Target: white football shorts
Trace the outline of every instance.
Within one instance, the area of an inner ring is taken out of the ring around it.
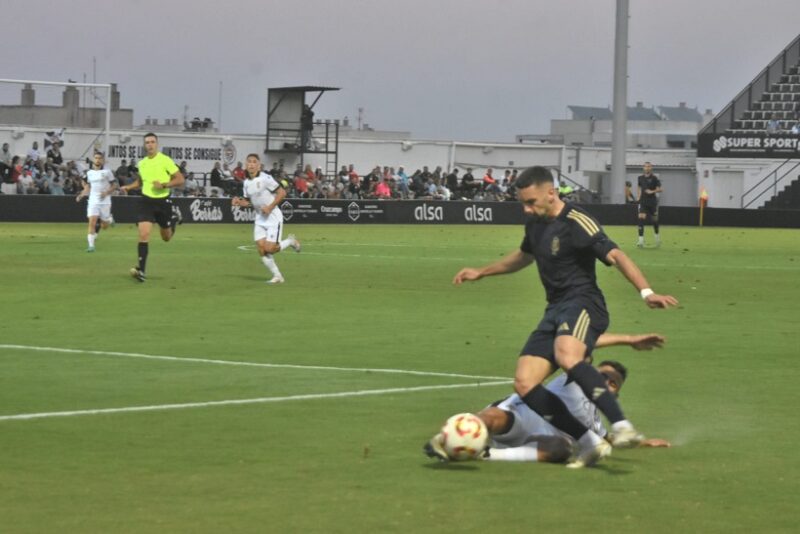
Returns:
[[[111,203],[103,203],[89,202],[87,205],[87,219],[93,216],[97,216],[100,220],[105,221],[112,221],[111,210]]]
[[[280,243],[282,236],[282,225],[281,223],[274,225],[261,225],[256,223],[254,226],[254,241],[258,242],[264,238],[267,242]]]

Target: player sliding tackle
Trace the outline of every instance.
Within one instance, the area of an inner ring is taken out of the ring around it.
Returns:
[[[466,281],[477,281],[488,276],[514,273],[536,262],[540,279],[545,288],[548,304],[543,318],[529,337],[518,358],[514,385],[515,391],[526,405],[578,442],[579,453],[570,467],[591,466],[611,452],[611,445],[574,417],[559,398],[543,386],[542,382],[559,367],[576,383],[611,423],[610,444],[616,447],[634,447],[644,438],[625,417],[614,395],[609,391],[601,374],[587,362],[598,338],[607,328],[609,320],[604,297],[596,282],[595,265],[596,260],[617,268],[639,292],[649,308],[666,308],[679,304],[673,296],[655,294],[637,265],[609,239],[595,219],[582,209],[562,201],[559,197],[550,171],[543,167],[532,167],[521,173],[517,181],[517,193],[528,219],[525,225],[525,235],[519,248],[501,260],[481,268],[464,268],[456,274],[453,283],[459,285]]]
[[[546,421],[527,406],[516,393],[477,412],[477,417],[483,422],[490,436],[480,457],[485,460],[498,461],[566,462],[572,453],[573,440]],[[547,384],[546,388],[560,398],[579,421],[603,438],[607,433],[597,409],[576,383],[567,380],[567,375],[562,374]],[[628,345],[638,350],[649,350],[663,345],[664,338],[657,334],[631,335],[603,334],[598,340],[596,348],[617,345]],[[605,359],[597,367],[611,393],[617,398],[629,372],[620,362]],[[446,451],[448,445],[440,433],[424,446],[424,452],[429,456],[445,462],[456,459]],[[639,447],[670,447],[671,443],[662,439],[646,439],[639,443]]]
[[[301,249],[301,245],[294,235],[290,234],[287,239],[282,239],[283,214],[278,206],[286,197],[286,191],[273,177],[262,171],[260,157],[256,154],[248,154],[246,161],[247,178],[243,185],[244,198],[233,197],[231,205],[241,207],[253,207],[257,212],[254,228],[254,238],[263,264],[272,273],[272,278],[266,282],[270,284],[280,284],[284,282],[284,278],[275,261],[273,255],[290,247],[299,253]]]

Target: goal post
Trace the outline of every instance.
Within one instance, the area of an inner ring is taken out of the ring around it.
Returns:
[[[37,86],[70,88],[71,87],[76,89],[85,88],[92,91],[93,97],[97,99],[97,95],[93,91],[97,89],[105,89],[105,109],[104,126],[102,130],[103,135],[103,151],[107,156],[110,145],[111,112],[112,108],[112,84],[108,83],[85,83],[69,81],[63,82],[32,80],[8,79],[4,78],[0,80],[0,85],[21,85],[25,88],[32,88]],[[45,127],[59,127],[63,128],[71,126],[70,124],[55,124],[42,122],[41,124],[20,124],[20,126]],[[33,101],[33,97],[31,97],[30,107],[36,108]],[[25,107],[25,99],[23,90],[23,100],[21,108]],[[80,107],[80,103],[78,100],[78,109],[87,109]]]

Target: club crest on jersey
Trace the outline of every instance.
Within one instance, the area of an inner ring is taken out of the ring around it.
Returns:
[[[557,255],[560,249],[560,241],[557,235],[556,237],[554,237],[551,243],[551,252],[553,256]]]

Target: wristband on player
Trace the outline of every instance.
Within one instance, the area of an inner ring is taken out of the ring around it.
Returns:
[[[649,296],[654,294],[654,291],[650,288],[645,288],[640,291],[641,298],[646,300]]]

